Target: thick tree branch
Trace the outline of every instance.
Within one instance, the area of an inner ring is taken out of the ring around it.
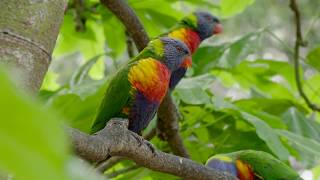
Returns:
[[[141,137],[127,129],[127,121],[115,118],[108,122],[105,128],[94,135],[85,134],[77,130],[70,128],[68,130],[74,145],[75,152],[81,157],[89,161],[101,162],[109,156],[121,156],[133,160],[136,164],[153,170],[171,174],[188,179],[217,179],[215,180],[224,179],[237,179],[227,173],[223,173],[206,167],[191,160],[162,152],[158,150],[150,148],[150,143],[146,141]]]
[[[293,12],[295,17],[296,27],[296,38],[294,52],[294,61],[295,75],[295,79],[299,94],[304,100],[310,109],[320,112],[320,107],[319,107],[311,102],[312,101],[308,98],[303,89],[301,80],[300,75],[300,66],[299,61],[300,51],[300,47],[302,47],[306,46],[307,43],[303,40],[301,26],[301,20],[299,8],[297,3],[296,0],[290,0],[290,7]]]
[[[179,130],[179,120],[176,108],[173,102],[170,94],[168,94],[166,98],[165,98],[160,106],[158,114],[158,121],[162,121],[158,123],[158,128],[161,132],[162,136],[167,140],[173,152],[177,155],[185,157],[189,157],[186,149],[183,144],[182,138],[180,137]],[[138,18],[131,8],[122,0],[100,0],[103,4],[109,8],[109,10],[113,12],[122,22],[125,26],[130,35],[133,39],[139,51],[146,47],[149,40],[148,36],[145,31],[143,26]]]
[[[33,93],[37,93],[39,89],[50,62],[51,56],[63,17],[66,4],[66,0],[61,0],[39,1],[35,3],[31,1],[19,0],[10,0],[6,1],[1,1],[1,5],[0,20],[0,63],[8,65],[11,69],[12,75],[21,88]]]
[[[179,156],[189,158],[189,155],[186,149],[183,144],[183,141],[179,133],[179,117],[176,106],[174,104],[170,94],[168,93],[160,106],[158,112],[158,117],[157,126],[159,130],[159,136],[163,139],[167,141],[173,153]]]
[[[118,156],[114,156],[109,159],[99,164],[96,169],[100,172],[104,172],[115,165],[123,160],[127,159],[126,158]],[[148,141],[152,139],[155,135],[156,137],[157,130],[158,129],[154,128],[144,135],[143,136],[144,139]]]
[[[139,51],[141,51],[148,44],[149,40],[148,36],[142,24],[133,11],[123,0],[100,0],[102,4],[103,4],[118,17],[124,25],[133,39]]]

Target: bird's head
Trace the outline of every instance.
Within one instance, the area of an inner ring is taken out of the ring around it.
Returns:
[[[227,172],[231,174],[236,177],[237,177],[241,180],[253,180],[254,178],[254,174],[250,165],[240,160],[236,159],[233,158],[226,155],[218,155],[212,157],[206,162],[206,166],[217,170]]]
[[[191,65],[192,61],[191,54],[188,47],[182,42],[179,40],[171,38],[166,37],[162,37],[151,41],[151,48],[154,53],[158,56],[160,61],[161,61],[167,66],[170,71],[174,71],[183,65],[187,65],[185,66]]]
[[[183,19],[181,23],[185,26],[191,28],[197,32],[201,39],[202,40],[203,40],[212,36],[213,35],[217,34],[222,33],[223,29],[222,24],[221,26],[220,20],[216,17],[207,12],[199,11],[197,11],[188,16]]]

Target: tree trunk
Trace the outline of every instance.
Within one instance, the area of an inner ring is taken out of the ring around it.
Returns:
[[[42,81],[50,63],[52,51],[53,51],[59,30],[64,14],[64,10],[66,7],[66,0],[0,0],[0,62],[3,64],[9,65],[12,76],[15,78],[15,82],[19,82],[19,87],[20,87],[30,92],[36,93],[40,88]]]

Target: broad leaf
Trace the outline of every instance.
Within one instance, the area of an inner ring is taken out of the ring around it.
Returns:
[[[288,127],[290,131],[295,133],[295,134],[303,136],[316,140],[320,142],[320,124],[317,122],[313,121],[309,119],[303,114],[296,109],[294,108],[290,108],[288,111],[283,114],[283,118],[288,125]]]
[[[245,112],[241,112],[242,117],[247,121],[253,125],[256,129],[257,134],[261,139],[265,141],[265,142],[273,153],[277,156],[282,160],[287,160],[289,156],[289,152],[288,151],[282,144],[278,136],[276,131],[263,121],[257,117]]]
[[[221,12],[224,17],[229,17],[241,12],[244,11],[245,8],[250,5],[255,1],[253,0],[221,0],[220,4],[221,8]]]
[[[297,145],[300,148],[304,150],[304,152],[307,152],[317,157],[320,157],[320,143],[314,140],[301,136],[285,130],[277,130],[276,132],[280,135],[284,137],[290,141],[290,143]]]
[[[65,164],[68,158],[68,152],[69,152],[65,134],[62,130],[60,123],[53,113],[42,108],[38,103],[32,102],[32,100],[24,97],[20,92],[17,92],[7,79],[3,72],[0,72],[0,87],[0,108],[1,119],[0,134],[0,165],[1,169],[5,169],[17,179],[50,179],[54,180],[59,179],[68,179],[65,169],[66,168]]]
[[[307,60],[306,62],[311,65],[311,66],[315,68],[319,71],[320,71],[320,58],[319,60],[320,54],[320,47],[317,48],[309,52],[307,56]]]

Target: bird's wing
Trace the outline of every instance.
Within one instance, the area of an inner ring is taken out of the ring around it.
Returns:
[[[99,108],[94,120],[93,124],[91,128],[91,133],[94,133],[104,128],[107,122],[113,117],[120,117],[123,115],[122,111],[124,107],[128,104],[131,98],[132,98],[130,93],[131,87],[131,86],[128,80],[128,73],[130,68],[131,67],[127,65],[118,70],[117,72],[110,82]]]

